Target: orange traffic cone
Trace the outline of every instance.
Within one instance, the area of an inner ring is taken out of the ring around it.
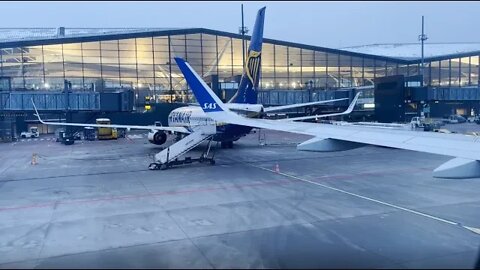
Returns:
[[[37,154],[36,153],[32,153],[32,158],[31,165],[37,165]]]

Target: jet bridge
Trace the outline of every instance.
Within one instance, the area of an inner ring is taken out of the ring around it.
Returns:
[[[150,170],[166,169],[172,166],[177,165],[192,163],[194,161],[202,162],[209,161],[212,165],[215,164],[213,157],[208,157],[211,147],[212,139],[216,132],[216,125],[208,125],[206,126],[198,126],[193,128],[193,132],[177,142],[171,145],[154,156],[154,162],[149,165]],[[183,160],[179,160],[178,158],[191,150],[206,140],[210,140],[209,141],[207,149],[203,152],[200,158],[193,159],[188,157]]]
[[[36,91],[20,91],[18,92],[10,92],[0,93],[0,110],[7,112],[18,112],[33,111],[31,100],[33,100],[37,105],[39,110],[51,112],[62,112],[67,110],[76,111],[100,111],[101,107],[100,100],[101,102],[100,93],[96,92],[54,92],[42,91],[44,92]]]

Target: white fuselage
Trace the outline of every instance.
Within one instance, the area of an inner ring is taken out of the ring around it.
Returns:
[[[196,106],[189,106],[187,107],[182,107],[175,109],[169,114],[168,119],[168,126],[175,127],[185,127],[187,128],[197,126],[216,125],[215,121],[206,115],[200,107]]]
[[[185,107],[182,107],[175,109],[169,114],[168,119],[168,126],[175,127],[184,127],[188,128],[196,126],[211,125],[217,125],[217,123],[203,112],[202,108],[198,106],[189,106]],[[240,114],[250,117],[254,117],[264,110],[262,104],[249,104],[227,103],[227,108]]]
[[[211,126],[215,128],[216,132],[215,136],[212,138],[216,141],[234,141],[249,133],[251,129],[250,127],[240,127],[223,123],[217,122],[205,114],[201,107],[197,106],[188,106],[175,109],[168,115],[168,127],[181,127],[185,128],[191,132],[193,132],[195,127],[202,126]],[[246,104],[230,103],[226,106],[231,110],[247,117],[258,117],[262,111],[263,113],[263,106],[260,104]],[[162,131],[151,130],[148,134],[148,139],[152,144],[162,145],[166,140],[166,134]]]

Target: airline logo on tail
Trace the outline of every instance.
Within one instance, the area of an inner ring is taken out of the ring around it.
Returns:
[[[179,68],[183,74],[188,84],[194,93],[200,105],[204,112],[215,112],[228,111],[228,109],[224,108],[223,104],[220,100],[193,69],[186,61],[178,57],[174,57],[175,60]]]
[[[251,83],[254,87],[256,87],[255,83],[258,82],[259,71],[260,67],[261,59],[261,52],[251,51],[250,52],[247,60],[246,67],[246,74],[249,79],[250,79]]]
[[[202,108],[205,110],[215,110],[217,108],[217,104],[215,103],[208,102],[204,103]]]

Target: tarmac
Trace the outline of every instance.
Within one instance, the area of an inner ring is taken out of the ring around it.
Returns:
[[[245,136],[236,142],[233,149],[216,149],[215,155],[216,164],[195,163],[158,171],[147,170],[153,155],[164,147],[147,143],[145,134],[136,134],[112,141],[76,141],[74,145],[62,145],[48,136],[11,143],[0,144],[0,268],[473,268],[479,255],[480,239],[480,179],[440,179],[432,177],[432,171],[452,157],[371,146],[346,151],[325,153],[296,151],[296,145],[310,137],[271,131],[263,131]],[[197,158],[206,146],[202,146],[186,155]],[[33,153],[37,154],[36,165],[31,165]]]

